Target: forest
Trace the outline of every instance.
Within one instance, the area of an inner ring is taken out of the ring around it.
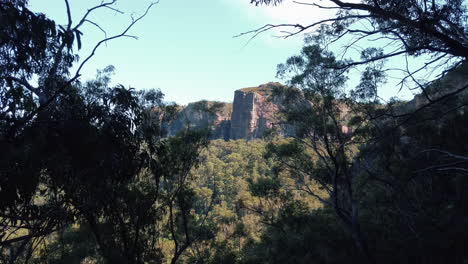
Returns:
[[[182,107],[165,101],[163,92],[157,89],[138,89],[112,84],[114,66],[98,69],[94,80],[82,80],[82,68],[90,65],[102,46],[127,36],[130,29],[144,20],[159,3],[150,3],[140,16],[132,16],[127,26],[115,35],[107,35],[94,46],[88,56],[78,58],[77,53],[85,45],[83,25],[92,22],[88,16],[99,9],[114,9],[115,0],[99,1],[80,20],[72,19],[69,0],[65,0],[67,24],[61,25],[44,14],[31,11],[27,0],[0,0],[0,263],[142,264],[147,263],[211,264],[400,263],[468,263],[468,4],[462,0],[309,0],[300,4],[333,12],[333,16],[307,24],[268,24],[239,34],[251,39],[270,31],[281,30],[281,38],[304,36],[303,47],[277,66],[277,76],[286,84],[273,88],[267,99],[277,105],[274,122],[263,136],[252,139],[214,139],[211,124],[201,127],[178,123],[178,131],[169,133],[170,124],[179,117]],[[221,110],[223,104],[203,101],[196,104],[196,110],[212,117]],[[281,6],[285,0],[243,0],[258,8]],[[410,89],[416,93],[412,100],[398,99],[397,89]],[[380,98],[380,91],[391,83],[395,96],[388,100]],[[284,134],[285,126],[295,133]],[[357,78],[356,85],[350,84],[351,78]]]

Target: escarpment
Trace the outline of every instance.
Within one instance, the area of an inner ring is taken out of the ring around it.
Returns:
[[[243,139],[250,140],[263,137],[268,130],[273,126],[276,114],[278,110],[278,102],[273,102],[268,99],[275,87],[282,87],[281,83],[268,83],[259,86],[241,89],[235,91],[233,103],[227,103],[203,101],[189,104],[180,111],[178,118],[169,124],[169,135],[173,135],[183,128],[191,128],[200,129],[207,128],[211,130],[213,139],[222,139],[227,140],[234,139]],[[217,105],[213,111],[207,111],[201,108],[209,108]]]
[[[287,136],[296,135],[297,128],[292,125],[279,125],[277,121],[277,115],[280,109],[285,106],[280,96],[274,99],[270,96],[275,88],[285,88],[281,83],[271,82],[256,87],[244,88],[235,91],[233,103],[202,101],[188,104],[180,112],[178,118],[169,124],[169,135],[173,135],[184,128],[202,129],[207,128],[211,130],[211,139],[233,140],[240,139],[250,140],[263,137],[268,130],[275,127],[280,134]],[[468,64],[465,63],[434,83],[426,89],[426,93],[415,95],[412,100],[398,104],[388,110],[395,115],[408,115],[432,101],[439,101],[443,104],[446,100],[439,100],[451,94],[456,94],[456,98],[466,95]],[[304,100],[299,100],[296,107],[310,107],[311,103]],[[341,111],[343,115],[347,115],[350,111],[343,103]],[[348,133],[350,129],[346,126],[342,126],[342,133]],[[385,117],[381,122],[385,123]]]
[[[282,84],[276,83],[269,83],[253,88],[246,88],[235,91],[233,106],[231,117],[230,138],[233,139],[248,139],[248,140],[262,137],[268,129],[272,128],[275,113],[278,111],[278,105],[268,100],[268,97],[273,89]]]
[[[177,118],[169,124],[168,131],[169,136],[175,135],[179,131],[185,128],[194,129],[211,129],[211,137],[214,139],[222,139],[229,140],[230,136],[230,121],[232,109],[232,103],[201,101],[199,102],[191,103],[184,107],[179,113]]]

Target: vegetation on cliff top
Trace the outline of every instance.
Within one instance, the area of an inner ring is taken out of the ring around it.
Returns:
[[[268,82],[270,83],[263,84],[256,87],[251,87],[239,89],[241,91],[249,93],[252,92],[258,93],[264,95],[270,95],[275,88],[280,88],[284,86],[280,83],[276,82]]]

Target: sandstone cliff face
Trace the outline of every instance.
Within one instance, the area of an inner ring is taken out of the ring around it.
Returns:
[[[200,129],[205,129],[207,128],[212,130],[212,138],[222,138],[226,140],[229,140],[230,124],[230,118],[232,110],[232,104],[228,103],[210,102],[197,102],[189,104],[180,111],[178,118],[169,124],[169,136],[174,135],[183,128]],[[216,103],[221,105],[220,110],[213,113],[211,112],[203,111],[200,106],[209,107]]]
[[[211,129],[213,139],[222,139],[226,140],[235,139],[243,139],[250,140],[263,137],[266,131],[273,127],[276,122],[276,115],[279,109],[284,105],[282,99],[277,99],[273,102],[269,101],[269,96],[274,88],[280,88],[285,86],[279,83],[268,83],[256,87],[246,88],[235,91],[233,103],[203,102],[207,107],[221,104],[219,111],[213,112],[202,111],[198,107],[202,102],[192,103],[182,109],[178,119],[169,124],[169,135],[174,135],[183,128],[192,128],[199,129],[207,128]],[[468,64],[465,63],[431,86],[428,91],[433,99],[443,96],[466,86],[468,82],[466,78],[468,71]],[[413,100],[399,105],[394,108],[395,114],[406,114],[428,103],[428,99],[424,95],[420,94],[415,96]],[[296,135],[297,128],[292,125],[285,125],[278,127],[278,132],[285,136]],[[344,104],[340,107],[342,114],[341,118],[348,119],[349,110]],[[300,108],[305,107],[313,107],[309,101],[301,101],[295,106]],[[350,131],[348,127],[342,126],[342,133],[349,133]],[[460,94],[468,94],[467,89]]]
[[[249,140],[262,137],[267,130],[271,128],[274,119],[274,115],[278,110],[277,105],[267,100],[269,95],[274,86],[282,85],[278,83],[270,83],[254,88],[246,88],[235,91],[233,106],[233,111],[231,115],[230,139],[245,139]]]
[[[212,138],[228,140],[233,139],[243,139],[250,140],[264,136],[265,132],[273,126],[276,114],[278,110],[278,102],[270,102],[268,98],[274,88],[283,86],[279,83],[268,83],[256,87],[246,88],[235,91],[233,104],[223,103],[223,107],[215,113],[204,112],[198,109],[200,102],[190,104],[182,109],[177,120],[173,121],[169,126],[169,135],[174,135],[182,129],[187,127],[197,129],[209,128],[212,132]],[[293,133],[291,127],[286,127],[283,134],[287,135]],[[211,106],[217,102],[204,102],[207,106]]]

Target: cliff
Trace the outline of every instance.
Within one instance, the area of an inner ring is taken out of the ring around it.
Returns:
[[[178,115],[178,118],[169,124],[168,132],[169,136],[174,135],[183,128],[200,129],[210,129],[212,133],[212,138],[217,139],[222,138],[229,141],[230,125],[230,120],[232,109],[232,104],[230,103],[203,101],[198,101],[200,102],[191,103],[181,109]]]
[[[207,128],[211,130],[213,139],[222,139],[227,140],[234,139],[243,139],[250,140],[263,137],[265,133],[274,126],[278,110],[284,105],[279,97],[272,102],[270,96],[275,88],[284,88],[282,84],[275,82],[271,82],[260,86],[240,89],[235,91],[233,103],[227,103],[203,101],[192,103],[182,108],[177,119],[169,124],[169,135],[173,135],[184,128],[188,128],[202,129]],[[466,88],[467,82],[466,78],[468,70],[468,64],[464,63],[454,70],[450,72],[444,77],[434,82],[426,91],[433,99],[442,98],[464,87]],[[420,94],[415,96],[412,100],[397,105],[391,110],[397,114],[407,114],[428,103],[429,99],[424,94]],[[291,125],[284,125],[279,127],[279,133],[287,136],[296,134],[296,129]],[[310,102],[302,100],[295,106],[300,108],[311,106]],[[340,107],[342,114],[342,118],[349,114],[349,110],[344,104]],[[348,127],[344,126],[342,128],[343,133],[348,133]],[[465,96],[468,92],[465,90],[459,93]]]
[[[283,86],[279,83],[269,83],[254,87],[246,88],[235,91],[233,104],[227,103],[204,101],[189,104],[183,107],[179,114],[179,117],[169,125],[169,135],[174,135],[180,130],[187,127],[197,129],[209,128],[212,132],[212,139],[219,139],[221,138],[226,140],[235,139],[243,139],[250,140],[262,137],[266,131],[272,127],[274,120],[274,116],[278,109],[277,102],[270,102],[268,98],[274,88]]]
[[[442,101],[443,104],[445,100],[440,100],[447,97],[457,98],[465,96],[468,94],[468,90],[467,88],[468,82],[467,78],[468,74],[468,63],[464,62],[456,68],[447,73],[442,77],[434,81],[430,86],[426,88],[425,94],[423,93],[415,95],[413,99],[402,105],[397,107],[394,111],[398,114],[406,114],[415,110],[421,107],[430,103],[430,101]]]
[[[269,101],[268,98],[274,88],[282,85],[278,83],[268,83],[257,87],[240,89],[235,92],[231,117],[230,138],[233,139],[249,139],[259,138],[263,136],[267,130],[271,128],[274,120],[274,115],[278,110],[278,106],[274,103]]]

